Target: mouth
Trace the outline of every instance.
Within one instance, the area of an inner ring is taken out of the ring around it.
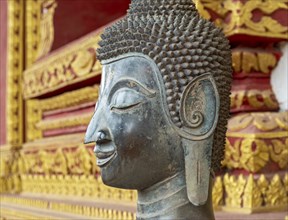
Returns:
[[[116,157],[117,153],[117,151],[115,150],[106,152],[102,151],[101,151],[95,147],[97,149],[94,151],[97,158],[96,164],[100,167],[100,168],[105,166],[106,165]]]

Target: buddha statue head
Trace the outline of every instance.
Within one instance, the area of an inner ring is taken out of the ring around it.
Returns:
[[[163,183],[172,181],[171,188],[185,186],[185,193],[189,202],[195,206],[201,206],[205,204],[209,196],[210,173],[219,169],[223,157],[226,127],[230,104],[231,64],[231,55],[229,43],[220,29],[215,27],[212,23],[200,17],[192,0],[132,0],[127,16],[104,30],[97,55],[103,66],[99,98],[95,108],[95,113],[88,127],[85,139],[87,143],[96,142],[95,152],[97,157],[97,164],[101,169],[102,182],[110,186],[127,189],[135,189],[139,192],[144,192],[151,188],[155,189]],[[172,179],[183,174],[183,183]]]

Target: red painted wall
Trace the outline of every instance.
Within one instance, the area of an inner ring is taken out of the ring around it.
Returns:
[[[6,87],[7,59],[7,11],[8,7],[7,0],[0,0],[0,53],[0,145],[2,145],[6,144]]]
[[[129,6],[130,0],[57,0],[57,7],[55,11],[54,22],[55,36],[52,48],[54,50],[95,30],[100,27],[105,25],[110,22],[126,14],[126,12]]]

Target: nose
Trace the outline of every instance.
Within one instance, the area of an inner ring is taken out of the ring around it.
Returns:
[[[95,133],[97,128],[96,121],[95,112],[91,120],[92,121],[90,121],[86,131],[84,142],[86,144],[94,142],[96,142]]]
[[[107,141],[111,140],[110,135],[110,134],[108,131],[108,126],[105,113],[104,108],[100,108],[98,104],[98,107],[94,113],[94,114],[87,128],[84,141],[85,144],[92,143],[103,143]]]
[[[112,140],[110,138],[109,132],[101,130],[97,132],[96,137],[96,144],[103,144]]]

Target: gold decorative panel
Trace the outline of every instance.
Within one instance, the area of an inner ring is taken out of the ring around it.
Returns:
[[[52,46],[54,39],[54,32],[53,19],[55,10],[57,6],[56,0],[28,0],[30,1],[25,1],[26,17],[25,27],[26,29],[26,68],[29,67],[39,58],[46,55],[50,50]]]
[[[23,37],[24,30],[23,28],[24,12],[23,8],[24,4],[24,0],[16,0],[14,1],[8,1],[8,46],[7,50],[8,54],[7,73],[7,91],[6,93],[7,97],[6,99],[7,103],[6,107],[7,127],[7,144],[18,147],[22,145],[23,139],[23,114],[22,85],[23,59],[24,59],[23,52],[24,35]]]
[[[96,60],[96,53],[95,51],[98,46],[101,32],[95,32],[71,44],[58,52],[52,53],[47,57],[37,62],[24,72],[24,96],[26,99],[35,97],[64,87],[96,76],[101,74],[101,67],[100,62]]]
[[[212,19],[212,14],[215,13],[218,17],[213,19],[216,24],[222,27],[224,32],[227,36],[231,36],[237,34],[243,34],[253,36],[276,38],[284,39],[288,40],[288,26],[285,26],[282,24],[272,16],[275,12],[283,10],[288,10],[288,0],[277,0],[273,1],[269,0],[250,0],[246,1],[236,0],[194,0],[201,15],[207,19]],[[255,11],[258,11],[259,16],[257,20],[253,19]]]

